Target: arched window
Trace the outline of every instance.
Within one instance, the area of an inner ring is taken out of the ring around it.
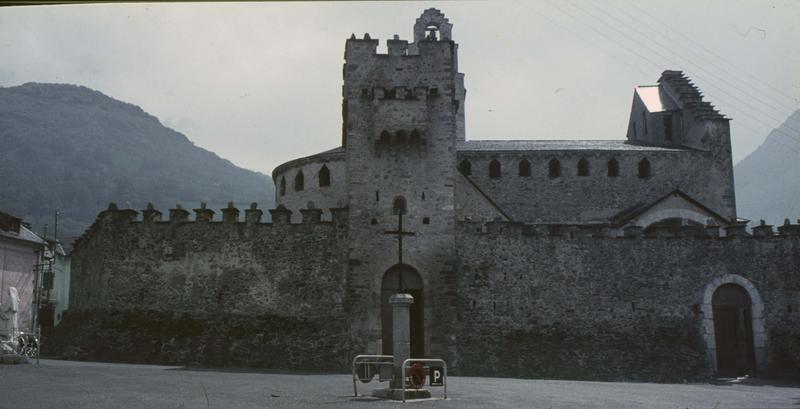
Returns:
[[[415,129],[411,132],[409,140],[409,144],[413,146],[417,146],[421,144],[421,139],[420,134],[418,130]]]
[[[296,176],[295,179],[295,191],[300,191],[304,190],[304,176],[302,172],[303,171],[299,171]]]
[[[465,175],[471,175],[471,164],[469,160],[465,159],[459,163],[459,164],[458,168],[461,173]]]
[[[581,158],[578,163],[578,167],[577,172],[578,176],[589,176],[590,174],[590,168],[588,160],[584,158]]]
[[[382,131],[379,138],[380,144],[385,145],[389,145],[391,142],[391,135],[386,130]]]
[[[407,206],[405,198],[401,196],[397,196],[399,197],[396,197],[393,203],[393,215],[406,214],[407,212]]]
[[[551,159],[548,164],[548,173],[549,177],[553,178],[560,177],[561,173],[561,169],[560,162],[556,159]]]
[[[489,167],[489,177],[492,178],[500,178],[501,176],[501,166],[499,161],[495,159],[490,162]]]
[[[279,194],[281,197],[285,195],[286,193],[286,181],[284,177],[281,177],[281,179],[279,189]]]
[[[402,130],[400,130],[396,132],[395,143],[397,145],[406,145],[407,141],[405,132]]]
[[[530,176],[531,175],[530,164],[526,159],[522,159],[519,164],[518,172],[519,176],[526,177]]]
[[[322,187],[326,187],[330,186],[330,172],[326,165],[323,165],[318,174],[319,186]]]
[[[639,178],[648,178],[652,176],[650,162],[645,158],[640,161],[638,165],[638,174]]]
[[[608,176],[611,177],[615,177],[619,176],[619,165],[617,160],[612,158],[607,163]]]

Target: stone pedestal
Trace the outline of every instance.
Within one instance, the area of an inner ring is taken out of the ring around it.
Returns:
[[[381,389],[373,391],[373,396],[387,399],[402,400],[403,396],[402,390],[405,380],[402,375],[402,366],[404,361],[410,358],[410,308],[414,301],[413,297],[409,294],[398,293],[393,295],[389,299],[389,303],[392,307],[393,313],[392,317],[393,321],[393,371],[389,389]],[[428,398],[431,396],[429,391],[424,389],[410,389],[406,391],[405,399],[413,399]]]
[[[388,302],[392,306],[393,314],[393,370],[393,376],[390,387],[394,389],[402,388],[404,380],[402,379],[401,368],[404,361],[410,357],[410,308],[414,301],[413,297],[409,294],[398,293],[391,296]]]

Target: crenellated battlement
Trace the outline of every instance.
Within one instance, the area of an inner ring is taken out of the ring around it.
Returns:
[[[340,226],[347,222],[347,208],[329,208],[332,215],[332,221],[323,221],[321,216],[324,209],[314,208],[299,209],[302,216],[302,223],[291,223],[292,211],[282,205],[274,209],[268,209],[272,217],[272,222],[262,222],[263,210],[259,209],[257,203],[251,203],[249,207],[244,210],[244,218],[240,220],[240,209],[235,206],[233,202],[229,202],[227,207],[220,209],[222,220],[214,220],[215,211],[207,207],[207,203],[201,203],[199,208],[193,209],[195,219],[190,219],[190,213],[180,203],[168,211],[168,218],[164,219],[162,212],[156,209],[152,203],[148,203],[145,209],[140,212],[132,209],[119,209],[116,203],[111,202],[107,209],[100,212],[95,221],[73,244],[73,250],[77,251],[97,234],[100,230],[115,230],[128,225],[156,225],[168,227],[191,225],[204,225],[213,228],[217,226],[233,225],[249,227],[262,226],[269,228],[295,228],[312,225]]]
[[[371,38],[369,33],[365,33],[362,38],[357,38],[354,33],[346,40],[345,59],[349,61],[372,57],[378,58],[395,57],[408,57],[412,59],[440,53],[439,49],[450,50],[454,50],[455,42],[448,39],[426,38],[419,42],[412,43],[407,40],[401,39],[400,36],[395,34],[392,39],[386,39],[387,53],[379,53],[377,49],[381,40]]]
[[[377,53],[377,47],[380,41],[371,37],[369,33],[365,33],[362,38],[357,38],[354,32],[346,42],[345,60],[374,56],[379,57],[395,56],[410,57],[422,56],[435,51],[439,45],[445,45],[447,49],[455,50],[454,43],[452,39],[452,30],[453,26],[440,10],[431,8],[424,11],[422,15],[417,19],[413,28],[414,41],[410,43],[408,40],[400,39],[399,35],[395,34],[392,39],[386,41],[387,47],[387,53]]]
[[[648,239],[732,239],[736,238],[757,239],[800,239],[800,218],[795,225],[785,218],[784,224],[774,229],[772,225],[768,225],[762,220],[748,231],[748,223],[738,223],[727,226],[720,226],[711,219],[706,225],[687,224],[680,226],[654,226],[646,228],[639,226],[629,226],[620,228],[609,224],[532,224],[504,221],[477,222],[469,221],[458,221],[464,232],[491,235],[523,236],[536,238],[557,239]]]

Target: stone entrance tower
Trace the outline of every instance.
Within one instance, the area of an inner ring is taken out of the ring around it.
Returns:
[[[415,300],[418,313],[412,312],[412,349],[419,355],[442,355],[447,332],[440,317],[453,317],[454,283],[455,234],[454,185],[456,174],[456,142],[464,140],[464,78],[457,68],[457,45],[452,39],[452,26],[439,10],[429,9],[415,23],[413,44],[396,36],[387,42],[388,54],[377,54],[378,41],[365,34],[361,40],[352,36],[346,43],[343,94],[343,144],[345,148],[349,214],[349,256],[347,305],[353,318],[352,334],[360,338],[354,341],[373,353],[381,353],[385,342],[392,343],[382,328],[382,288],[391,288],[398,275],[413,280],[416,276]],[[385,232],[397,229],[398,215],[405,208],[403,229],[415,233],[404,237],[403,254],[404,265],[398,267],[398,237]]]

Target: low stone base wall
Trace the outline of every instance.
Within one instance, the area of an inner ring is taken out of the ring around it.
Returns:
[[[457,364],[453,371],[461,375],[584,380],[669,382],[700,382],[709,380],[712,375],[706,358],[702,341],[693,325],[686,328],[675,326],[664,326],[634,334],[604,330],[602,325],[582,330],[555,325],[550,325],[510,331],[499,328],[492,330],[483,329],[460,336]]]
[[[268,315],[254,316],[232,315],[195,316],[154,311],[136,311],[116,312],[97,312],[67,313],[52,338],[43,341],[43,355],[63,357],[69,359],[115,362],[224,367],[249,367],[335,371],[349,370],[348,326],[344,320],[327,317],[314,319]]]
[[[786,379],[800,380],[800,329],[788,325],[785,327],[771,330],[768,335],[768,355],[767,372],[758,376]]]

